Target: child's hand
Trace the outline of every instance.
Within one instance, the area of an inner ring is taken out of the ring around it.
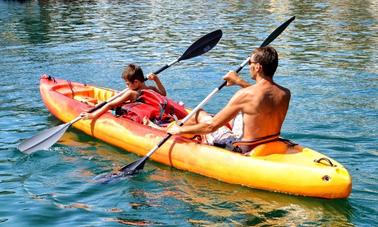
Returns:
[[[158,78],[159,77],[155,74],[151,73],[147,76],[148,80],[152,80],[156,81]]]

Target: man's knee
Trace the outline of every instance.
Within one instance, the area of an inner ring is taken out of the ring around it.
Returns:
[[[197,111],[193,117],[189,119],[187,123],[188,125],[201,123],[202,122],[208,121],[209,117],[212,117],[207,112],[202,109],[201,109]]]

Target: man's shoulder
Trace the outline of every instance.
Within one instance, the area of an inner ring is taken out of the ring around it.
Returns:
[[[239,103],[250,102],[250,101],[260,97],[263,95],[263,91],[255,85],[251,85],[251,86],[238,90],[233,97],[233,98],[238,100],[237,102]]]
[[[283,86],[279,85],[276,86],[278,86],[280,90],[282,90],[285,94],[290,96],[291,95],[291,91],[287,88]]]
[[[237,91],[235,95],[242,96],[251,94],[252,95],[254,94],[256,90],[259,90],[256,87],[256,85],[252,85],[250,86],[245,88],[241,88],[241,89]]]
[[[241,93],[244,93],[246,96],[246,94],[255,95],[260,93],[264,93],[264,91],[268,88],[264,85],[254,84],[250,86],[242,89],[240,89]]]
[[[278,92],[276,92],[277,97],[281,97],[284,100],[290,100],[291,98],[291,91],[287,88],[277,84],[276,85],[278,89]]]

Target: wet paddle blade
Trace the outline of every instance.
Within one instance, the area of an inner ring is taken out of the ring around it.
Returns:
[[[128,175],[127,173],[121,172],[112,172],[108,173],[105,173],[98,175],[92,179],[97,183],[105,184],[112,183],[116,183],[120,181],[128,178],[132,176],[133,175]]]
[[[203,54],[207,52],[217,45],[222,36],[222,31],[220,30],[216,30],[202,37],[190,46],[179,59],[179,61],[180,61],[192,58]]]
[[[143,168],[145,163],[148,158],[149,157],[144,157],[127,165],[121,168],[118,172],[115,172],[105,173],[97,176],[93,179],[98,183],[107,183],[116,182],[128,177],[132,176],[135,174],[140,172]]]
[[[59,140],[68,128],[72,125],[70,121],[69,123],[59,125],[49,129],[47,129],[27,140],[21,143],[18,147],[19,150],[24,153],[29,154],[39,150],[46,150],[49,148]]]
[[[151,150],[142,158],[123,167],[118,171],[122,172],[127,175],[132,175],[141,171],[144,167],[145,163],[153,153],[157,151],[172,135],[173,134],[167,133],[165,137]]]
[[[146,161],[146,160],[150,157],[146,156],[142,158],[127,165],[121,168],[120,171],[127,175],[132,175],[139,172],[139,171],[143,169],[144,166]]]
[[[286,28],[295,18],[295,16],[292,17],[277,28],[268,36],[260,46],[260,47],[264,47],[268,45],[282,33]]]

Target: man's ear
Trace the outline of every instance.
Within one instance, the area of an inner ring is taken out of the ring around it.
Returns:
[[[259,72],[263,72],[262,65],[258,63],[255,65],[257,71]]]

